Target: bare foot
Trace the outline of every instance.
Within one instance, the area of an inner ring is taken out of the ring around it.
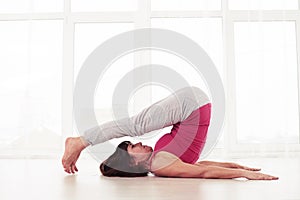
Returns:
[[[79,157],[82,150],[86,148],[89,144],[85,142],[79,137],[70,137],[66,139],[65,144],[65,151],[62,160],[62,164],[64,168],[64,171],[68,173],[74,173],[78,171],[77,166],[76,168],[76,163]]]

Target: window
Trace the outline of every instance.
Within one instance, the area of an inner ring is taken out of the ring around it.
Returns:
[[[1,0],[0,4],[0,131],[1,155],[10,152],[19,152],[26,155],[31,153],[48,154],[62,150],[63,141],[68,136],[77,134],[73,118],[72,107],[74,83],[84,61],[94,49],[109,38],[126,31],[142,27],[148,27],[169,29],[185,35],[199,44],[208,54],[216,65],[224,84],[226,96],[226,116],[221,143],[218,145],[232,153],[252,150],[257,144],[264,145],[264,149],[280,151],[290,149],[300,152],[299,135],[299,82],[300,44],[297,37],[300,29],[299,10],[299,0],[142,0],[113,0],[109,1],[93,0]],[[208,91],[201,76],[190,65],[180,58],[169,53],[156,50],[143,51],[131,53],[115,61],[107,70],[99,82],[95,95],[95,110],[99,123],[112,119],[111,102],[114,87],[123,75],[142,64],[161,64],[173,69],[184,77],[188,77],[189,83],[202,87],[204,91]],[[168,95],[170,91],[156,85],[144,87],[131,96],[128,113],[132,114],[138,111],[133,107],[140,101],[138,108],[140,109]],[[158,136],[155,132],[136,139],[150,139],[149,144],[153,145]],[[165,129],[158,134],[166,133],[170,129]],[[152,95],[144,95],[150,91]],[[114,145],[119,140],[113,140]]]
[[[229,0],[229,8],[235,10],[297,10],[298,8],[298,0]]]
[[[155,11],[159,11],[174,10],[178,11],[185,10],[183,11],[190,10],[220,10],[221,8],[221,0],[188,0],[184,1],[178,0],[152,0],[151,3],[151,9]]]
[[[87,12],[106,11],[133,11],[137,10],[137,6],[138,0],[111,0],[107,1],[99,0],[72,0],[71,3],[72,7],[72,11],[77,12]]]
[[[295,30],[295,22],[238,22],[234,23],[236,66],[237,121],[238,143],[298,143],[299,139],[299,119],[297,77],[297,62]]]
[[[0,3],[0,13],[33,13],[52,12],[62,12],[63,10],[64,1],[62,0],[50,0],[52,1],[46,0],[1,0]]]
[[[0,107],[1,111],[0,116],[0,138],[1,148],[8,149],[22,148],[28,150],[37,149],[60,149],[61,141],[61,82],[62,60],[62,20],[42,20],[40,21],[1,21],[0,24],[0,59],[0,97]]]
[[[182,34],[188,37],[194,41],[202,47],[208,54],[211,59],[212,59],[220,74],[223,74],[223,55],[222,26],[222,22],[220,18],[158,18],[153,18],[151,21],[151,27],[156,28],[168,29]],[[181,61],[175,60],[177,58],[175,56],[171,57],[167,55],[163,55],[159,57],[158,52],[153,52],[151,57],[153,63],[160,64],[165,64],[166,66],[175,67],[177,71],[181,69],[181,73],[186,73],[186,77],[192,76],[193,72],[191,71],[187,71],[187,68],[192,67]],[[202,78],[197,77],[193,77],[190,81],[200,81]],[[196,85],[200,84],[204,89],[206,87],[198,82]],[[186,66],[180,66],[184,64]],[[194,28],[197,27],[197,29]]]

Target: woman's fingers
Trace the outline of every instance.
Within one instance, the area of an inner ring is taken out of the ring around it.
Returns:
[[[250,171],[259,171],[262,169],[258,168],[253,168],[249,167],[236,164],[235,166],[234,164],[235,168],[237,168],[242,169]]]
[[[280,177],[272,176],[271,175],[271,180],[278,180],[279,178]]]
[[[247,172],[246,176],[244,176],[248,179],[253,180],[276,180],[280,178],[275,176],[270,175],[257,172],[249,172],[251,171]]]
[[[258,168],[252,168],[244,166],[243,166],[242,170],[243,169],[251,171],[260,171],[262,169]]]
[[[279,179],[279,177],[271,176],[272,175],[263,174],[263,175],[260,180],[275,180]]]

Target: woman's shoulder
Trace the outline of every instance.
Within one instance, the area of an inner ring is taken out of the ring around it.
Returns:
[[[166,151],[159,151],[159,152],[155,154],[152,158],[151,162],[151,166],[150,168],[152,172],[157,170],[168,166],[175,162],[175,161],[180,160],[180,158],[173,154]]]

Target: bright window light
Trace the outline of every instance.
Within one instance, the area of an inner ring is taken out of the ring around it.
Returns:
[[[105,11],[132,11],[137,10],[138,0],[111,0],[107,1],[101,0],[73,0],[71,1],[72,11],[75,12],[86,12]]]
[[[229,9],[236,10],[294,10],[298,9],[298,0],[229,0]]]
[[[25,13],[32,12],[36,13],[45,12],[63,12],[64,1],[62,0],[0,0],[0,13]]]
[[[221,8],[221,0],[184,0],[186,1],[178,0],[152,0],[151,3],[151,9],[155,11],[162,10],[220,10]]]
[[[61,96],[62,48],[62,21],[56,20],[41,20],[39,21],[10,21],[0,22],[0,111],[0,141],[1,147],[8,148],[59,148],[61,143]]]
[[[298,143],[299,139],[299,120],[297,78],[297,64],[295,22],[237,22],[234,24],[235,44],[236,82],[236,90],[237,100],[236,104],[237,110],[237,134],[239,143]]]
[[[90,53],[97,47],[107,40],[114,36],[123,32],[128,31],[133,29],[133,23],[85,23],[83,24],[77,24],[75,27],[75,50],[74,54],[75,62],[75,70],[74,81],[76,81],[76,78],[83,63]],[[124,74],[133,69],[134,65],[134,58],[132,53],[128,55],[123,57],[118,60],[110,66],[107,67],[107,70],[100,79],[98,83],[97,91],[95,91],[95,108],[111,108],[111,102],[114,89],[118,82]]]

